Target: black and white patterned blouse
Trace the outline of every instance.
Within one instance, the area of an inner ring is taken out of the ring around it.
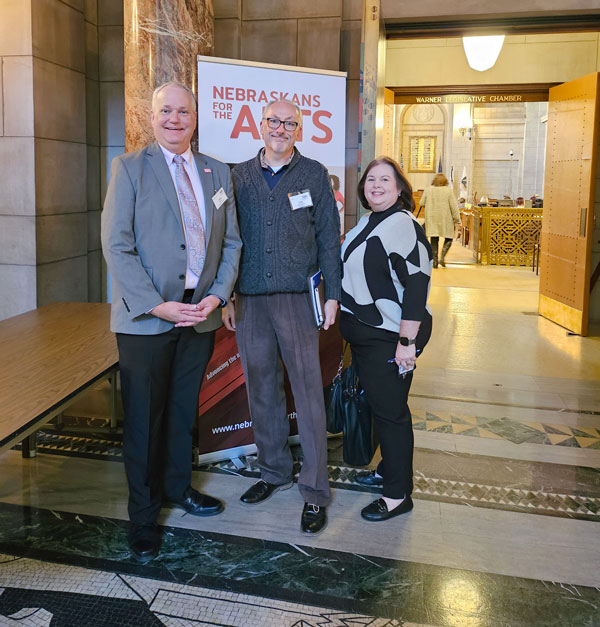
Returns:
[[[347,235],[341,250],[343,266],[341,310],[355,315],[363,324],[399,333],[401,319],[423,322],[418,334],[427,342],[431,327],[431,312],[427,304],[432,266],[432,252],[422,228],[412,214],[397,203],[383,212],[373,212],[362,217],[356,226]]]

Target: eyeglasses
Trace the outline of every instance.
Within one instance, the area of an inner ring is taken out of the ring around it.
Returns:
[[[299,123],[295,121],[283,121],[276,118],[262,118],[267,121],[267,125],[270,129],[274,130],[278,129],[282,124],[285,130],[289,132],[295,131],[298,127]]]

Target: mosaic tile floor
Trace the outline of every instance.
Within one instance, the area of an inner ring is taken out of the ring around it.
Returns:
[[[232,627],[308,627],[361,625],[375,627],[399,627],[406,624],[395,619],[377,618],[359,613],[340,611],[245,594],[170,582],[162,580],[59,564],[50,565],[44,562],[10,555],[0,555],[0,586],[10,582],[10,587],[0,587],[0,625],[8,627],[50,627],[54,625],[79,627],[174,626],[226,625]]]

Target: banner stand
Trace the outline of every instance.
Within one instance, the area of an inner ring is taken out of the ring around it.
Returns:
[[[258,451],[255,443],[243,446],[228,449],[215,451],[209,453],[199,454],[194,451],[194,465],[203,466],[215,463],[229,460],[239,469],[243,469],[247,467],[240,459],[240,457],[254,454]],[[293,435],[288,438],[288,442],[290,446],[301,443],[298,435]]]

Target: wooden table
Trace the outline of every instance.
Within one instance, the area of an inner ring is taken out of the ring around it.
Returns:
[[[118,354],[114,334],[109,330],[110,305],[102,303],[54,303],[0,322],[0,451],[23,440],[23,457],[35,456],[35,432],[43,425],[59,414],[80,394],[96,382],[104,378],[110,378],[112,405],[111,425],[115,423],[116,384],[115,380],[118,369]]]

